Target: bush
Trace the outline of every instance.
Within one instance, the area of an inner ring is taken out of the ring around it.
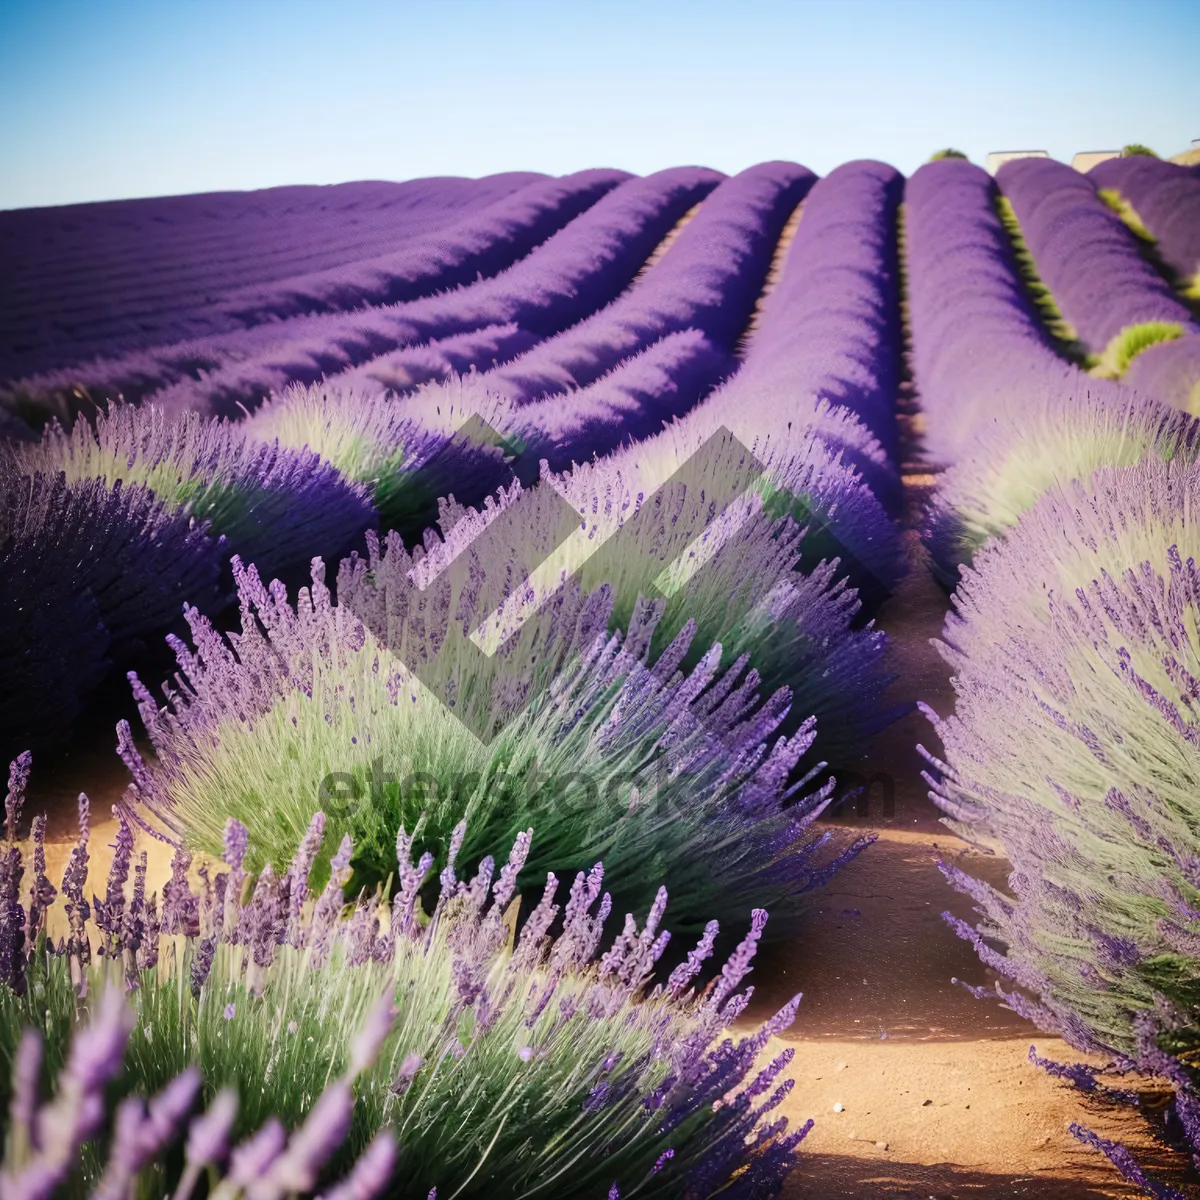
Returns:
[[[989,538],[1007,536],[1025,512],[1057,484],[1088,479],[1096,468],[1133,466],[1147,459],[1192,461],[1200,456],[1200,422],[1178,411],[1128,393],[1115,399],[1106,393],[1061,397],[1048,392],[1042,405],[1023,410],[1019,416],[1003,416],[980,430],[958,462],[942,475],[928,511],[923,536],[941,576],[949,582],[956,578],[959,564],[968,563]]]
[[[611,906],[601,863],[575,876],[557,937],[549,934],[560,912],[553,874],[517,934],[515,886],[530,849],[532,830],[520,834],[496,879],[490,857],[471,881],[457,879],[451,850],[427,918],[418,901],[435,856],[413,857],[414,836],[401,829],[396,839],[398,887],[389,912],[379,893],[359,895],[351,917],[341,917],[352,845],[343,838],[326,887],[310,906],[306,884],[324,834],[324,818],[316,814],[287,870],[247,878],[247,829],[231,821],[224,834],[224,871],[192,893],[187,854],[178,849],[160,907],[145,895],[145,853],[134,863],[135,835],[123,816],[105,898],[94,903],[98,956],[88,950],[86,797],[80,800],[80,837],[62,884],[70,934],[56,948],[44,935],[45,912],[56,896],[44,873],[41,818],[34,824],[34,904],[28,911],[16,900],[23,856],[11,838],[21,810],[21,779],[9,801],[10,824],[0,879],[0,944],[6,980],[0,986],[0,1050],[17,1064],[17,1117],[31,1110],[31,1059],[22,1026],[45,1030],[46,1062],[53,1069],[66,1060],[74,1028],[102,994],[94,1025],[78,1034],[59,1096],[72,1096],[84,1062],[93,1070],[84,1096],[94,1123],[103,1081],[112,1076],[115,1098],[167,1089],[174,1130],[200,1087],[219,1110],[230,1087],[243,1098],[236,1114],[225,1108],[220,1149],[267,1121],[280,1153],[286,1129],[302,1128],[282,1158],[264,1166],[275,1185],[307,1149],[309,1172],[281,1192],[308,1192],[327,1160],[335,1174],[380,1130],[400,1141],[404,1164],[388,1195],[522,1195],[537,1184],[557,1194],[611,1196],[634,1187],[647,1196],[774,1195],[808,1126],[793,1134],[770,1116],[793,1085],[778,1078],[795,1053],[788,1048],[760,1071],[755,1067],[770,1038],[791,1024],[799,995],[761,1029],[736,1041],[724,1035],[750,998],[737,990],[751,966],[767,913],[755,911],[751,930],[713,981],[700,992],[696,980],[719,932],[715,921],[665,981],[652,980],[670,936],[660,931],[668,896],[661,888],[641,929],[631,915],[609,949],[598,956]],[[168,1156],[149,1167],[144,1156],[130,1170],[150,1195],[167,1195],[184,1164]],[[94,1184],[102,1169],[99,1155],[85,1155],[75,1174],[79,1183]],[[124,988],[137,1018],[133,1024],[101,984]],[[126,1098],[118,1111],[117,1147],[128,1111],[142,1112],[139,1101]],[[378,1139],[365,1154],[391,1161]],[[124,1072],[116,1067],[127,1036]]]
[[[202,1075],[194,1066],[183,1069],[147,1101],[137,1094],[127,1095],[114,1112],[104,1151],[99,1148],[97,1135],[106,1133],[105,1088],[121,1076],[129,1037],[136,1020],[117,986],[109,986],[95,1009],[94,1019],[73,1036],[68,1047],[51,1047],[64,1062],[56,1077],[53,1099],[38,1102],[46,1046],[38,1027],[28,1025],[22,1033],[13,1068],[12,1121],[0,1181],[6,1193],[27,1198],[80,1193],[87,1182],[96,1183],[95,1196],[173,1196],[174,1200],[189,1200],[202,1177],[222,1195],[309,1195],[346,1137],[354,1109],[353,1084],[358,1071],[378,1050],[381,1020],[358,1035],[359,1059],[344,1076],[327,1085],[290,1137],[274,1115],[235,1146],[230,1137],[239,1108],[236,1090],[221,1089],[206,1110],[187,1121],[201,1093]],[[370,1200],[386,1188],[395,1167],[396,1143],[390,1131],[382,1130],[338,1185],[324,1195],[345,1200]],[[188,1133],[181,1165],[179,1145],[187,1123]]]
[[[382,524],[418,536],[437,512],[437,500],[452,490],[470,502],[482,497],[503,479],[506,453],[511,456],[517,447],[496,435],[492,427],[506,429],[508,414],[502,401],[488,395],[481,382],[470,376],[420,391],[416,396],[402,400],[379,394],[364,394],[319,386],[289,388],[283,395],[267,400],[240,426],[251,439],[277,443],[291,450],[316,453],[348,479],[367,487]]]
[[[217,584],[223,545],[186,516],[170,511],[143,487],[89,480],[69,485],[63,476],[5,474],[0,488],[0,743],[14,753],[25,745],[49,746],[64,734],[114,662],[126,662],[143,649],[148,638],[179,619],[185,597],[206,613],[221,607]]]
[[[1011,894],[1003,894],[947,865],[942,868],[954,884],[976,900],[983,920],[976,928],[947,917],[985,961],[1020,989],[1006,994],[1009,1004],[1082,1050],[1103,1050],[1145,1062],[1148,1052],[1138,1022],[1169,1014],[1171,1052],[1194,1051],[1200,962],[1194,927],[1200,894],[1197,830],[1200,826],[1200,570],[1200,465],[1150,459],[1140,466],[1098,471],[1088,484],[1065,485],[1044,496],[1007,539],[987,546],[964,575],[941,649],[955,671],[956,715],[936,722],[946,762],[931,758],[933,797],[966,837],[984,833],[1000,841],[1012,865]]]
[[[1123,146],[1121,153],[1122,157],[1127,157],[1142,156],[1156,159],[1160,157],[1154,150],[1142,144],[1134,143]]]
[[[230,548],[272,575],[307,564],[315,554],[339,554],[376,519],[363,486],[349,481],[315,453],[248,443],[234,425],[189,414],[174,424],[156,407],[115,405],[96,415],[95,428],[78,418],[69,434],[53,423],[37,444],[6,447],[6,469],[15,474],[64,474],[68,484],[92,480],[145,487],[171,512],[182,512],[207,523],[213,534],[224,535]]]
[[[786,923],[802,896],[866,843],[856,841],[832,861],[818,862],[829,837],[812,834],[811,823],[828,802],[833,783],[801,796],[812,772],[788,783],[814,735],[811,720],[790,737],[771,738],[790,704],[785,688],[761,704],[744,657],[720,672],[718,645],[687,675],[677,671],[694,633],[689,624],[650,669],[643,656],[654,631],[655,609],[640,605],[625,634],[606,634],[611,597],[570,587],[494,656],[485,655],[466,635],[504,587],[469,554],[459,556],[459,570],[437,576],[438,557],[408,554],[394,537],[385,556],[343,563],[335,606],[318,569],[293,608],[277,583],[269,589],[236,562],[243,628],[226,643],[206,619],[189,612],[196,650],[177,645],[179,680],[162,712],[135,677],[139,706],[157,756],[153,767],[141,764],[127,726],[119,727],[119,747],[134,774],[134,795],[192,847],[215,851],[229,816],[245,823],[260,854],[277,868],[319,806],[330,813],[331,833],[353,833],[361,879],[380,880],[391,870],[390,829],[417,826],[439,853],[464,819],[470,833],[462,851],[469,860],[536,821],[545,832],[527,870],[574,870],[604,856],[614,892],[623,904],[650,903],[655,875],[673,889],[677,921],[702,922],[707,902],[771,897]],[[397,586],[410,572],[430,588]]]
[[[1115,378],[1122,377],[1135,358],[1144,351],[1157,344],[1182,338],[1185,334],[1185,327],[1178,322],[1150,321],[1126,327],[1108,344],[1096,368],[1097,372]]]
[[[947,159],[951,159],[968,160],[968,155],[959,150],[951,148],[948,148],[933,152],[928,161],[932,162]]]

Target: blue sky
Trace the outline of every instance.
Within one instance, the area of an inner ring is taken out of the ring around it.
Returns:
[[[557,174],[595,165],[641,172],[696,162],[731,172],[768,158],[793,158],[822,173],[847,159],[877,156],[909,172],[938,147],[956,145],[979,162],[989,150],[1042,147],[1058,158],[1137,140],[1173,155],[1200,137],[1194,54],[1200,43],[1200,4],[1193,0],[837,0],[343,0],[18,0],[0,0],[0,208],[267,186],[528,169]]]

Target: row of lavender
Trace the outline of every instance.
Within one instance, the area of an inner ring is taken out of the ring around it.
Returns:
[[[1095,365],[1095,369],[1115,378],[1123,375],[1135,357],[1157,343],[1200,333],[1183,301],[1174,295],[1165,278],[1141,255],[1136,238],[1099,195],[1092,179],[1049,159],[1019,159],[1003,165],[996,179],[1018,222],[1040,278]]]
[[[893,588],[901,572],[892,394],[901,369],[895,229],[902,181],[890,167],[852,163],[817,184],[802,167],[770,163],[717,186],[659,260],[607,307],[496,370],[392,396],[329,384],[277,397],[241,424],[143,406],[7,452],[15,486],[131,494],[195,539],[224,535],[207,578],[238,597],[242,628],[225,637],[194,603],[187,610],[192,646],[173,638],[179,673],[161,701],[132,677],[155,760],[144,762],[125,723],[117,741],[132,774],[110,886],[88,933],[86,821],[63,888],[68,936],[45,938],[54,899],[35,823],[31,904],[22,906],[16,830],[26,759],[16,765],[0,892],[9,1056],[19,1064],[5,1188],[58,1187],[102,1121],[97,1104],[135,1020],[107,1161],[85,1147],[81,1171],[106,1194],[125,1195],[136,1181],[187,1196],[205,1170],[224,1195],[297,1193],[351,1170],[338,1195],[519,1192],[535,1184],[576,1194],[775,1195],[800,1139],[773,1115],[791,1084],[778,1079],[790,1050],[756,1075],[758,1055],[793,1019],[795,1001],[753,1038],[718,1041],[750,996],[737,990],[766,926],[786,934],[804,896],[865,843],[834,844],[813,823],[833,795],[822,758],[852,751],[885,720],[884,639],[861,614]],[[505,308],[532,326],[548,281],[612,280],[621,238],[590,260],[532,254],[506,274],[417,305],[470,332]],[[70,1031],[106,977],[124,981],[135,1016],[103,1003],[92,1036],[106,1050],[73,1051],[53,1103],[39,1107],[40,1051],[14,1032],[26,1020],[47,1031],[45,1063],[64,1063]],[[334,593],[320,561],[294,603],[260,566],[314,555],[317,514],[327,545],[387,515],[390,532],[341,561]],[[145,856],[130,876],[135,825],[181,846],[161,908],[145,897]],[[722,907],[751,928],[718,977],[694,990],[719,931],[707,914]],[[272,539],[266,455],[287,463],[293,528]],[[653,181],[675,214],[713,181],[682,171]],[[185,847],[221,854],[230,870],[192,896]],[[774,290],[760,300],[777,237],[803,196],[803,216]],[[671,933],[700,936],[664,984],[650,985]],[[614,903],[650,913],[642,930],[631,916],[610,948],[592,965]],[[199,1086],[214,1100],[175,1154],[152,1164],[180,1133]],[[550,941],[557,877],[576,875],[560,938]],[[441,529],[406,545],[396,526],[416,528],[432,500]],[[339,517],[335,493],[367,506],[368,521]],[[516,846],[496,880],[489,850]],[[547,880],[537,907],[509,904]],[[739,344],[757,300],[762,311],[746,346]],[[338,917],[351,880],[355,913]],[[180,1072],[199,1050],[201,1078]],[[215,1089],[237,1084],[243,1108]],[[395,1174],[390,1129],[405,1153]],[[326,495],[300,487],[320,474]]]
[[[628,175],[607,170],[554,179],[529,173],[512,173],[478,180],[442,179],[273,189],[257,193],[202,195],[0,213],[0,244],[11,273],[0,309],[0,325],[5,331],[0,377],[8,379],[50,371],[39,379],[48,388],[66,388],[88,377],[88,359],[176,343],[176,351],[156,368],[154,354],[142,358],[151,378],[171,377],[188,362],[181,343],[303,313],[408,299],[502,270],[591,205]]]
[[[268,577],[289,578],[315,555],[332,560],[377,519],[411,537],[437,517],[436,500],[452,489],[460,503],[477,504],[514,472],[528,483],[542,470],[613,449],[655,429],[687,408],[737,365],[729,353],[753,305],[774,236],[812,177],[801,169],[767,164],[721,186],[653,272],[599,314],[536,352],[543,363],[554,353],[584,380],[597,369],[596,354],[605,354],[618,365],[592,385],[572,390],[570,406],[549,398],[525,405],[511,390],[512,371],[539,378],[526,355],[509,368],[423,390],[403,403],[327,387],[269,404],[251,420],[233,427],[192,416],[171,424],[155,409],[121,409],[67,435],[51,429],[40,444],[9,455],[5,464],[16,501],[9,508],[26,544],[45,540],[46,515],[33,511],[20,480],[66,472],[67,483],[145,484],[163,506],[159,523],[177,522],[209,560],[237,553]],[[828,405],[820,407],[821,440],[769,448],[779,469],[826,528],[808,539],[810,565],[838,549],[854,583],[879,598],[896,579],[900,560],[894,529],[852,468],[858,468],[884,498],[895,493],[895,468],[867,434]],[[595,286],[618,249],[624,259],[617,280],[634,270],[624,242],[645,254],[647,219],[656,238],[665,212],[674,214],[711,182],[692,172],[670,172],[625,186],[520,264],[494,280],[447,294],[441,308],[471,314],[458,322],[491,319],[486,302],[506,295],[509,313],[528,320],[533,301],[579,288],[582,276]],[[720,424],[733,422],[752,448],[770,443],[770,426],[749,427],[737,388],[688,425],[680,446],[679,427],[646,444],[672,446],[671,456],[636,489],[649,496]],[[885,317],[852,336],[869,348],[872,337],[888,347],[872,402],[877,408],[895,376],[896,338]],[[842,399],[837,372],[863,375],[861,365],[834,362],[834,377],[798,381],[803,393],[824,391]],[[493,427],[482,439],[460,429],[465,415],[484,411]],[[895,312],[894,270],[868,303]],[[163,588],[174,574],[162,561],[148,567]],[[13,646],[25,641],[19,622],[31,614],[15,609]],[[875,235],[875,258],[888,243],[885,219]],[[192,602],[210,613],[217,600],[197,591]],[[587,503],[585,472],[572,499],[581,509]],[[794,435],[802,440],[812,421],[798,413]],[[111,559],[121,531],[108,531],[104,553]],[[557,486],[568,494],[577,475],[567,471]],[[504,436],[500,447],[484,444],[497,425]],[[139,634],[151,633],[158,610],[148,613]],[[98,661],[105,650],[98,644],[80,662]],[[186,515],[207,522],[207,531],[185,523]],[[572,345],[593,346],[582,362]],[[209,546],[205,533],[224,539],[224,546]],[[80,559],[84,584],[91,559]]]
[[[80,384],[95,398],[136,398],[180,385],[159,398],[166,407],[237,412],[237,403],[255,405],[270,389],[345,369],[400,345],[434,343],[421,357],[410,354],[408,382],[518,354],[542,336],[583,317],[613,298],[629,283],[651,249],[692,204],[703,198],[721,178],[715,171],[684,168],[637,180],[616,172],[590,172],[532,185],[460,223],[450,236],[419,241],[395,254],[310,278],[290,279],[253,302],[246,298],[236,307],[250,327],[165,345],[23,379],[14,390],[35,399]],[[435,294],[448,289],[447,304]]]
[[[1090,377],[1060,357],[1027,289],[990,178],[964,162],[937,162],[922,168],[908,183],[906,208],[916,380],[927,408],[933,452],[947,463],[925,533],[941,574],[958,585],[940,649],[954,671],[955,713],[944,720],[926,708],[944,747],[940,757],[927,753],[932,796],[963,836],[1002,845],[1013,869],[1005,892],[943,864],[948,880],[977,903],[977,924],[946,918],[1000,980],[995,989],[1007,1004],[1080,1050],[1108,1055],[1115,1070],[1167,1077],[1174,1089],[1174,1130],[1192,1155],[1200,1155],[1200,1116],[1194,1060],[1200,951],[1200,808],[1200,528],[1200,424],[1193,417],[1110,381]],[[1174,304],[1116,241],[1131,271],[1111,270],[1109,290],[1088,292],[1086,262],[1055,260],[1054,239],[1064,231],[1086,242],[1094,197],[1086,181],[1065,187],[1021,218],[1039,266],[1071,320],[1087,338],[1109,336],[1113,312],[1140,296]],[[998,177],[1019,213],[1052,172],[1017,163]],[[1077,1137],[1106,1151],[1124,1173],[1156,1196],[1176,1196],[1173,1190],[1148,1178],[1122,1149],[1074,1126]],[[1089,1092],[1106,1093],[1094,1069],[1048,1065]],[[1051,214],[1057,194],[1064,216]]]
[[[1195,312],[1200,298],[1200,175],[1143,155],[1100,163],[1088,175],[1097,185],[1098,193],[1134,231],[1143,247]],[[1194,335],[1164,342],[1137,356],[1124,377],[1131,386],[1200,415],[1200,339]]]

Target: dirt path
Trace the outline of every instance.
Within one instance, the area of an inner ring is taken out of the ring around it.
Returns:
[[[942,826],[921,779],[917,741],[938,746],[925,719],[915,711],[880,736],[863,762],[863,774],[888,776],[895,789],[890,813],[877,781],[866,813],[842,812],[838,823],[878,833],[880,840],[840,873],[818,900],[802,943],[764,952],[754,972],[757,993],[747,1020],[762,1020],[799,989],[805,995],[787,1039],[797,1052],[791,1068],[797,1084],[781,1108],[794,1124],[817,1121],[805,1142],[806,1156],[783,1194],[790,1200],[883,1196],[937,1197],[1088,1197],[1137,1195],[1100,1154],[1077,1143],[1065,1126],[1075,1120],[1128,1145],[1146,1165],[1163,1160],[1143,1116],[1090,1104],[1080,1092],[1049,1077],[1026,1059],[1032,1044],[1043,1057],[1074,1062],[1082,1057],[991,1000],[978,1001],[950,979],[989,984],[994,977],[940,919],[944,909],[969,918],[971,905],[948,886],[935,865],[940,856],[1002,886],[1008,864],[961,842]],[[930,577],[914,535],[911,576],[881,614],[880,623],[894,639],[895,700],[922,698],[944,713],[954,706],[948,671],[927,639],[940,634],[947,599]],[[1159,1165],[1171,1176],[1175,1159]]]

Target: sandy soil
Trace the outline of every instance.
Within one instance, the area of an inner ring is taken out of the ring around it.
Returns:
[[[969,918],[971,905],[949,887],[935,865],[940,856],[1002,887],[1008,864],[959,840],[941,825],[920,776],[919,740],[937,749],[928,721],[914,711],[879,737],[863,763],[863,774],[886,773],[894,783],[894,810],[889,816],[877,787],[865,814],[842,812],[837,823],[878,833],[879,840],[839,874],[817,901],[802,944],[771,948],[753,972],[758,991],[746,1019],[760,1021],[798,990],[804,993],[796,1023],[785,1038],[796,1050],[792,1071],[797,1084],[781,1108],[795,1125],[814,1117],[802,1165],[784,1191],[788,1200],[868,1196],[955,1197],[1086,1197],[1138,1195],[1100,1154],[1076,1142],[1065,1127],[1075,1121],[1123,1143],[1178,1187],[1182,1160],[1157,1146],[1146,1116],[1098,1104],[1032,1065],[1027,1058],[1031,1044],[1045,1057],[1072,1063],[1082,1058],[1058,1039],[1049,1038],[994,1000],[977,1001],[951,979],[981,984],[995,979],[940,919],[944,909]],[[914,570],[879,621],[894,639],[895,699],[922,698],[942,713],[954,707],[948,671],[927,639],[939,635],[947,600],[929,575],[913,537]]]

